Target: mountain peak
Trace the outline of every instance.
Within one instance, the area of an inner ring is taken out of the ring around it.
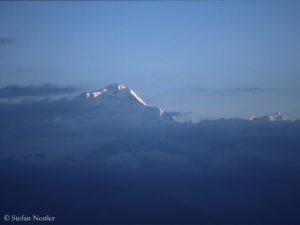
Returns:
[[[283,115],[279,112],[278,112],[276,113],[275,113],[271,115],[267,115],[260,117],[252,116],[248,119],[251,120],[264,120],[273,122],[274,121],[286,121],[287,119],[286,117],[282,116]]]
[[[109,85],[102,89],[95,91],[90,92],[86,92],[85,95],[86,99],[94,100],[98,99],[97,100],[104,99],[101,97],[108,97],[118,99],[120,100],[131,99],[129,98],[134,99],[145,106],[147,106],[147,104],[131,89],[122,84],[115,83],[110,85]]]
[[[85,92],[78,96],[80,99],[93,104],[89,104],[91,107],[96,106],[103,114],[107,113],[108,117],[113,115],[117,118],[124,118],[129,121],[130,120],[139,121],[140,118],[143,121],[158,121],[171,122],[176,120],[174,113],[169,112],[165,113],[161,108],[149,106],[131,89],[122,84],[114,83],[103,88],[95,91]]]

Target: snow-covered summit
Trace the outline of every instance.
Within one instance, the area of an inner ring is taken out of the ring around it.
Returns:
[[[117,99],[122,100],[130,99],[134,99],[145,106],[147,106],[147,104],[131,89],[122,84],[118,84],[116,83],[105,87],[105,88],[98,90],[90,92],[86,92],[85,95],[86,99],[94,100],[99,99],[99,100],[103,98],[108,97]]]

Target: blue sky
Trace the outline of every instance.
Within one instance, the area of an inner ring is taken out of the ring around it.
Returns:
[[[135,1],[91,1],[49,2],[38,1],[34,2],[0,2],[0,86],[11,84],[29,85],[48,83],[79,86],[85,89],[97,89],[115,82],[122,83],[132,88],[147,102],[165,109],[186,112],[193,120],[209,118],[224,118],[239,117],[246,118],[253,114],[262,115],[279,111],[291,119],[300,118],[299,96],[300,70],[300,54],[299,1],[143,1],[139,2]]]

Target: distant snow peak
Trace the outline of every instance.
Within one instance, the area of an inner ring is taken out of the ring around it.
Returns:
[[[247,120],[254,120],[258,118],[256,116],[252,116]]]
[[[248,119],[251,120],[264,120],[273,122],[274,121],[286,121],[287,119],[286,117],[282,116],[280,112],[278,112],[272,115],[268,115],[260,117],[252,116]]]
[[[287,118],[283,116],[282,116],[280,112],[274,114],[270,116],[269,115],[269,120],[272,121],[277,121],[275,120],[279,121],[277,120],[283,121],[287,120]]]

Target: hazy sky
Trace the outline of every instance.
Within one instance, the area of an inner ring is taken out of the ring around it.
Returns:
[[[291,119],[300,118],[300,107],[299,103],[300,91],[300,42],[300,1],[278,1],[143,1],[139,2],[135,1],[95,1],[45,2],[41,1],[25,2],[0,2],[0,85],[16,84],[25,85],[52,83],[62,86],[79,86],[85,89],[97,89],[114,82],[122,83],[133,89],[148,103],[169,110],[176,110],[190,113],[192,119],[241,117],[246,118],[253,114],[261,115],[280,111]]]

